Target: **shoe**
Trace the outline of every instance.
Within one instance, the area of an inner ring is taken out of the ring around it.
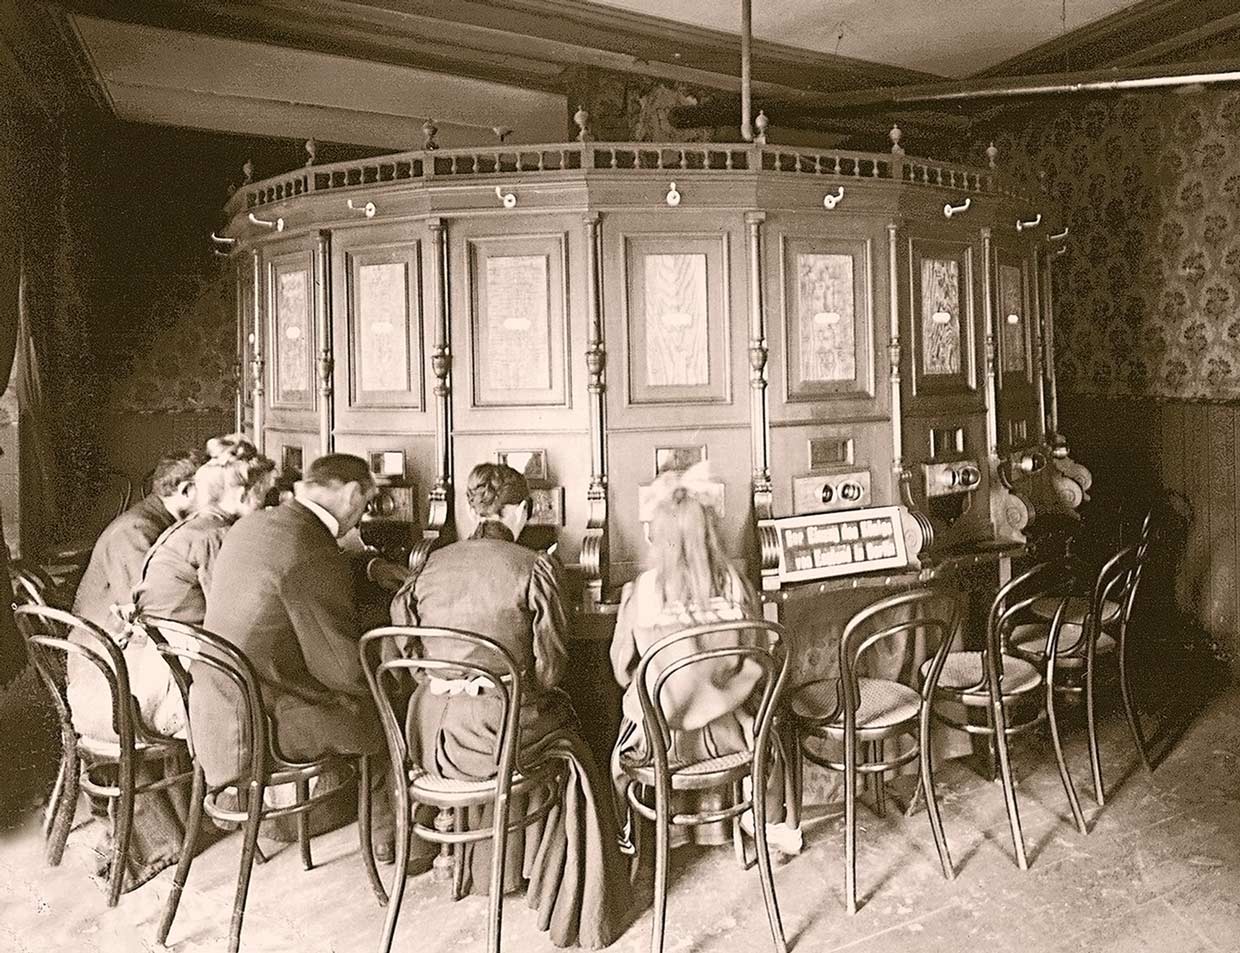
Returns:
[[[768,846],[780,854],[787,856],[797,856],[803,848],[803,839],[801,829],[790,827],[786,822],[774,823],[765,824]],[[753,815],[748,811],[741,816],[741,828],[748,836],[753,837],[754,829]]]
[[[389,840],[373,844],[373,850],[375,859],[378,863],[386,865],[394,864],[395,860],[395,849],[393,841]]]

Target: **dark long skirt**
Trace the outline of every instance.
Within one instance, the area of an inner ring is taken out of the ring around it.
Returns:
[[[600,777],[587,746],[577,731],[577,718],[566,695],[556,690],[525,700],[522,707],[520,758],[529,765],[549,756],[564,760],[567,775],[562,800],[542,821],[509,836],[505,873],[506,892],[528,880],[527,903],[538,912],[539,928],[548,931],[555,946],[577,946],[592,949],[608,946],[620,936],[632,915],[633,900],[625,857],[618,851],[616,823],[605,781]],[[443,778],[485,780],[495,776],[495,745],[502,717],[502,704],[495,695],[433,695],[424,685],[414,697],[409,716],[410,742],[420,745],[416,757],[425,769]],[[484,893],[489,887],[490,843],[485,840],[467,851],[466,889]],[[513,798],[510,817],[515,818],[535,807],[524,798]],[[476,811],[469,819],[470,825],[489,824],[488,812]]]

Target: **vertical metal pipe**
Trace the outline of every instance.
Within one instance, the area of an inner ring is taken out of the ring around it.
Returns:
[[[747,142],[753,140],[751,88],[752,4],[752,0],[741,0],[741,122],[740,131],[742,139]]]

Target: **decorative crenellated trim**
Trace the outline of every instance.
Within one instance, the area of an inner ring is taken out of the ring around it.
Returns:
[[[260,453],[265,453],[265,365],[263,356],[265,320],[262,307],[262,280],[260,252],[256,247],[251,253],[252,267],[253,326],[254,339],[250,369],[252,377],[254,443]]]
[[[315,319],[319,350],[317,365],[319,380],[319,442],[321,455],[331,453],[334,448],[334,436],[332,431],[333,409],[333,382],[334,360],[332,343],[330,301],[330,265],[331,255],[330,244],[331,230],[322,230],[318,233],[315,254],[314,280],[315,284]]]
[[[761,228],[766,218],[765,212],[751,211],[745,214],[747,233],[750,338],[749,342],[752,486],[752,496],[755,518],[759,520],[772,518],[773,495],[770,473],[770,431],[767,398],[767,380],[766,369],[768,356],[763,299],[763,276],[761,252]]]
[[[591,472],[587,495],[587,521],[579,558],[585,578],[586,603],[596,605],[604,599],[608,576],[607,493],[608,477],[605,417],[606,411],[606,356],[602,312],[602,278],[600,266],[600,217],[598,213],[590,213],[583,217],[583,234],[586,256],[587,308],[588,345],[585,356],[588,377]]]

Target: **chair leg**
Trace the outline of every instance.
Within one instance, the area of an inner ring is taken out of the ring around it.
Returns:
[[[133,820],[135,791],[134,766],[131,755],[123,752],[118,768],[118,777],[119,797],[114,802],[113,852],[108,903],[109,908],[117,905],[123,885],[128,850]]]
[[[732,830],[734,849],[737,860],[743,871],[748,869],[753,865],[747,858],[741,821],[741,815],[738,814],[732,818]],[[738,781],[733,784],[732,792],[733,804],[740,804],[744,798],[742,782]]]
[[[305,870],[311,870],[313,866],[309,829],[309,819],[307,811],[302,811],[295,816],[298,841],[302,863]],[[297,780],[295,784],[295,803],[302,806],[309,798],[309,791],[308,780]]]
[[[650,953],[662,953],[664,942],[666,924],[670,835],[671,792],[669,784],[669,790],[657,789],[656,794],[654,899]]]
[[[1152,770],[1138,713],[1132,699],[1127,673],[1126,634],[1122,629],[1119,634],[1117,654],[1119,685],[1127,722],[1140,759],[1147,772]]]
[[[408,789],[404,784],[396,784],[396,817],[397,829],[395,841],[395,865],[392,884],[380,946],[380,953],[390,953],[407,879],[407,867],[410,850],[411,828],[411,806]]]
[[[65,784],[57,803],[46,845],[46,860],[49,866],[58,866],[61,862],[69,834],[73,824],[80,787],[80,777],[81,763],[75,747],[70,749],[65,778]]]
[[[464,897],[465,869],[466,858],[465,853],[465,843],[453,844],[453,856],[452,899],[457,902]],[[458,808],[453,810],[453,828],[455,832],[460,833],[466,829],[465,820],[463,809]]]
[[[920,799],[924,792],[924,772],[919,772],[914,791],[907,804],[904,813],[906,817],[911,817],[915,814]]]
[[[442,843],[438,854],[434,859],[432,865],[432,878],[435,883],[449,883],[453,880],[454,854],[451,844]],[[434,822],[434,828],[437,832],[446,834],[455,828],[453,808],[447,807],[441,807],[437,812]]]
[[[795,726],[789,732],[790,736],[785,761],[787,822],[792,829],[799,828],[803,807],[803,782],[804,760],[801,748],[801,739],[799,730]]]
[[[231,920],[228,953],[238,953],[243,920],[259,833],[263,803],[263,784],[252,781],[247,789],[248,801],[247,807],[248,816],[243,828],[243,846],[238,880]],[[242,788],[238,788],[239,796]]]
[[[846,853],[845,871],[846,879],[845,891],[847,912],[851,915],[857,912],[856,869],[856,804],[857,790],[856,742],[855,734],[847,733],[845,739],[845,818]]]
[[[916,802],[917,791],[924,791],[928,814],[933,837],[944,877],[949,881],[954,879],[954,870],[941,817],[934,780],[931,744],[931,719],[929,706],[923,704],[919,724],[919,749],[920,769],[917,788],[909,808]]]
[[[1091,658],[1087,660],[1085,679],[1086,712],[1087,720],[1087,736],[1092,777],[1096,804],[1103,806],[1105,802],[1105,794],[1095,713],[1095,702],[1093,660]]]
[[[372,803],[370,787],[371,781],[371,764],[369,756],[363,755],[358,758],[358,811],[359,845],[361,854],[371,886],[381,906],[386,905],[388,901],[388,896],[377,869],[372,841]]]
[[[1028,862],[1021,829],[1013,775],[1011,769],[1006,732],[1006,720],[1001,700],[995,699],[992,703],[992,722],[994,745],[997,755],[1012,839],[1018,867],[1022,870],[1028,870]]]
[[[1062,746],[1057,720],[1054,681],[1054,663],[1053,658],[1048,665],[1047,673],[1046,700],[1047,718],[1061,781],[1065,791],[1076,828],[1082,834],[1088,834],[1088,829],[1072,780]]]
[[[494,809],[494,821],[490,886],[490,905],[488,923],[488,953],[500,953],[502,926],[504,868],[508,834],[510,791],[505,790],[497,797]]]
[[[63,750],[59,763],[57,776],[46,807],[42,825],[43,835],[46,841],[49,837],[60,808],[61,797],[65,789],[66,778],[68,771],[68,752]]]
[[[189,811],[181,853],[175,872],[171,889],[167,898],[157,936],[157,941],[161,946],[165,944],[178,908],[180,900],[193,858],[201,825],[201,821],[205,791],[205,779],[201,767],[195,765],[190,800]]]
[[[628,810],[630,825],[629,835],[634,847],[634,852],[630,862],[630,883],[635,884],[640,872],[642,858],[644,854],[643,844],[646,825],[645,820],[629,803],[629,789],[634,783],[630,781],[626,786],[623,795],[622,802]]]
[[[755,845],[762,889],[776,953],[786,953],[787,947],[777,903],[773,879],[773,874],[766,832],[766,794],[765,765],[760,760],[755,760],[753,779],[753,809],[755,821]]]
[[[874,783],[875,810],[878,817],[886,818],[886,800],[885,773],[881,771],[872,772]],[[885,747],[882,739],[871,743],[871,750],[870,757],[872,762],[879,763],[883,760]]]

